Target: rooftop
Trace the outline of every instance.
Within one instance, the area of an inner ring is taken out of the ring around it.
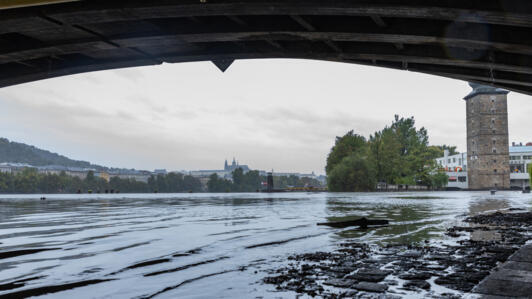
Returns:
[[[475,83],[469,83],[469,84],[473,90],[463,99],[467,100],[477,95],[484,94],[507,94],[510,93],[506,90],[500,88],[492,87],[494,86],[483,85]]]
[[[526,146],[522,145],[524,146],[510,146],[509,149],[509,153],[513,154],[520,153],[532,153],[532,146]],[[454,155],[451,155],[437,158],[437,159],[454,158],[458,157],[464,154],[466,154],[466,152],[462,152]]]
[[[510,146],[509,151],[511,153],[532,153],[532,146]]]

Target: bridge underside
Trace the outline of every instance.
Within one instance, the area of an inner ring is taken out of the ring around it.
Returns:
[[[368,0],[364,1],[286,0],[282,1],[254,0],[152,0],[148,1],[98,0],[86,0],[48,5],[21,7],[0,5],[0,87],[71,74],[116,68],[193,61],[212,61],[223,70],[235,59],[274,58],[291,58],[316,59],[385,67],[420,72],[496,86],[532,95],[532,1],[478,0]]]

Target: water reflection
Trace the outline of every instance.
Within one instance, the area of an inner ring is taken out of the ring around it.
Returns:
[[[261,270],[272,269],[286,262],[286,256],[298,253],[330,250],[347,238],[357,242],[376,243],[409,243],[447,239],[443,233],[449,227],[460,223],[460,216],[509,207],[530,207],[532,196],[514,192],[499,192],[495,197],[479,192],[446,192],[442,193],[353,193],[225,194],[192,194],[47,196],[47,201],[40,201],[38,196],[0,196],[0,285],[15,287],[0,290],[0,297],[14,291],[48,287],[53,285],[85,282],[86,286],[52,294],[49,298],[88,298],[96,294],[100,297],[134,298],[156,294],[167,288],[167,292],[160,293],[157,298],[204,297],[213,298],[272,297],[271,286],[258,283],[265,273]],[[355,228],[339,229],[317,226],[318,222],[354,219],[362,217],[391,220],[389,226],[363,230]],[[293,297],[293,294],[272,293],[281,297]],[[30,254],[27,250],[49,249]],[[155,276],[145,276],[150,273],[162,273]],[[7,252],[13,256],[1,258]]]
[[[488,212],[503,210],[510,208],[510,202],[507,198],[503,196],[493,197],[484,196],[480,196],[470,201],[469,208],[469,216],[472,216]]]
[[[448,239],[443,233],[452,225],[464,225],[457,216],[466,214],[470,215],[508,209],[513,203],[512,196],[520,197],[519,192],[501,192],[496,196],[492,196],[487,192],[450,192],[448,193],[435,193],[418,194],[414,193],[396,194],[389,194],[385,193],[361,195],[355,199],[351,197],[332,197],[327,200],[327,221],[344,221],[357,219],[363,217],[370,219],[387,219],[391,224],[385,227],[353,228],[336,231],[333,237],[337,239],[348,238],[358,238],[376,242],[382,244],[390,243],[397,244],[408,244]],[[497,239],[499,236],[495,232],[473,232],[471,238],[477,240]]]
[[[490,195],[480,195],[470,201],[469,210],[469,216],[474,216],[480,214],[504,210],[510,209],[511,205],[510,201],[504,196],[498,195],[494,196]],[[480,225],[474,225],[467,222],[466,226],[473,227],[480,227],[480,229],[472,231],[470,234],[470,239],[474,241],[497,241],[501,240],[501,234],[494,230],[484,229],[484,226]]]

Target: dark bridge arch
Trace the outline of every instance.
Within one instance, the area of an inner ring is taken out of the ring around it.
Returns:
[[[378,66],[420,72],[492,85],[532,95],[532,4],[530,0],[515,1],[497,0],[286,0],[271,1],[267,0],[146,0],[98,0],[70,1],[66,0],[28,1],[7,0],[10,6],[0,4],[0,87],[65,75],[91,71],[135,66],[192,61],[213,61],[223,70],[235,59],[272,58],[292,58],[315,59]],[[62,1],[67,3],[21,7],[17,3],[43,4]]]

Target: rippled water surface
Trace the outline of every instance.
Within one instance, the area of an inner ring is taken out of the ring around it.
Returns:
[[[440,193],[353,193],[222,194],[86,195],[77,196],[67,195],[48,196],[46,201],[39,200],[39,196],[0,196],[0,297],[36,295],[52,298],[268,298],[293,298],[295,294],[275,292],[274,287],[260,282],[268,269],[273,269],[286,262],[286,257],[296,253],[333,250],[339,242],[346,240],[373,243],[404,243],[445,240],[444,229],[458,223],[464,216],[492,210],[512,208],[530,208],[532,201],[532,195],[518,192],[499,192],[494,197],[485,192],[444,192]],[[390,226],[364,230],[355,228],[339,229],[317,226],[318,222],[363,217],[375,219],[390,219]]]

